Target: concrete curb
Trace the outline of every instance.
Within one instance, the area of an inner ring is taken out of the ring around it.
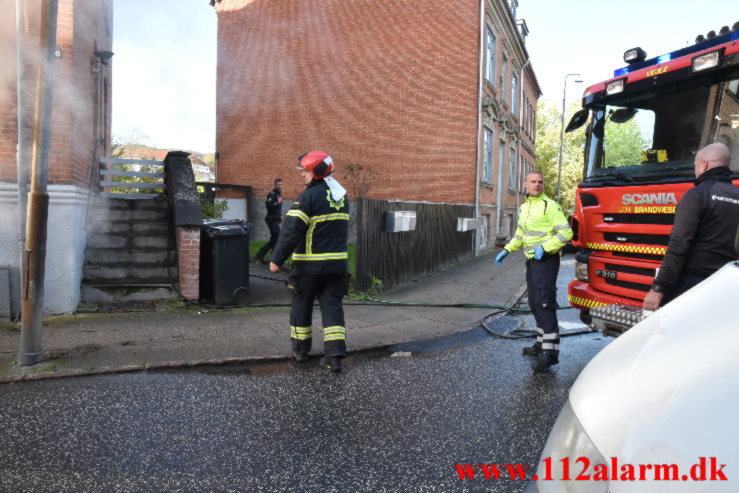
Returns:
[[[28,373],[18,375],[0,376],[0,384],[13,384],[21,382],[31,382],[55,379],[105,375],[179,369],[213,366],[222,366],[236,364],[271,363],[292,360],[291,354],[271,356],[229,357],[225,358],[169,361],[132,365],[126,365],[118,367],[103,367],[92,369],[72,369],[47,372],[29,373],[34,369],[30,369]],[[400,343],[386,344],[363,347],[348,352],[347,356],[365,352],[382,350],[400,344],[412,343],[427,339],[432,339],[446,336],[436,336],[420,339],[414,339]],[[446,335],[447,336],[473,329],[482,326],[482,321],[478,320],[477,322],[460,327]]]
[[[93,369],[73,369],[50,372],[29,373],[25,374],[0,377],[0,384],[11,384],[19,382],[38,381],[43,380],[76,377],[126,373],[188,368],[204,366],[220,366],[232,364],[267,362],[273,362],[290,359],[289,356],[256,356],[252,357],[233,357],[217,359],[188,360],[159,362],[134,365],[128,365],[117,367],[104,367]]]

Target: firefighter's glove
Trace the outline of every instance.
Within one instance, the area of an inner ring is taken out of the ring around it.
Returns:
[[[500,251],[498,255],[496,256],[495,263],[497,266],[501,266],[503,264],[503,260],[508,256],[510,252],[504,249],[504,250]]]
[[[545,255],[545,251],[541,245],[538,245],[535,250],[534,254],[534,258],[537,260],[541,260],[544,256]]]

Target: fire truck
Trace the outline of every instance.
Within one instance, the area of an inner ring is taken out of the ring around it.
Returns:
[[[607,305],[640,307],[657,273],[667,247],[677,205],[684,193],[694,185],[694,159],[698,150],[712,142],[724,142],[732,152],[731,168],[735,185],[739,186],[739,21],[730,29],[726,26],[720,32],[698,37],[694,45],[650,59],[641,48],[630,49],[623,54],[627,66],[615,71],[613,78],[587,88],[582,99],[583,108],[574,115],[566,128],[568,132],[587,124],[583,179],[577,189],[575,210],[572,217],[573,245],[579,249],[576,258],[576,279],[569,284],[568,295],[570,304],[581,311],[581,321],[592,323],[590,309]]]

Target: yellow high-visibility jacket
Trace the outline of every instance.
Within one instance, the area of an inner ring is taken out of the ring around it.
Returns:
[[[537,246],[541,244],[546,253],[556,253],[572,238],[573,234],[566,218],[559,204],[542,194],[535,197],[528,197],[524,203],[520,206],[518,226],[515,235],[504,248],[509,251],[514,251],[523,247],[526,258],[532,258]]]

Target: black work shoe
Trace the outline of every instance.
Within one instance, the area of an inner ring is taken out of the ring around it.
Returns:
[[[542,351],[541,353],[532,364],[532,369],[535,371],[543,371],[549,369],[553,365],[558,363],[558,355],[551,351]]]
[[[321,360],[321,365],[327,367],[331,372],[338,373],[342,371],[342,356],[333,356],[331,357],[323,357]]]
[[[295,359],[296,362],[301,363],[307,361],[308,357],[308,354],[303,352],[294,352],[293,355]]]
[[[542,347],[540,342],[536,341],[532,346],[523,348],[523,355],[526,356],[536,356],[540,355],[542,351]]]

